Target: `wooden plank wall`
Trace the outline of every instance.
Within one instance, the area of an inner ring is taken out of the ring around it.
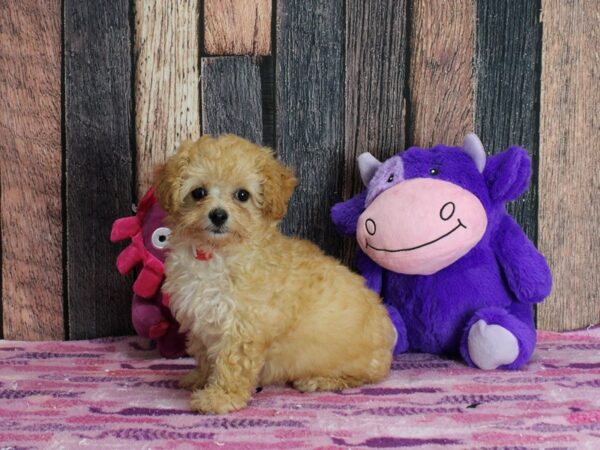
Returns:
[[[3,331],[5,339],[60,339],[64,338],[63,313],[62,249],[61,146],[61,41],[60,0],[54,0],[43,3],[34,0],[16,2],[0,1],[0,170],[2,257],[2,305]]]
[[[594,0],[582,0],[575,2],[564,2],[560,0],[542,0],[544,30],[541,86],[540,161],[539,183],[540,200],[539,241],[541,250],[548,256],[553,270],[555,282],[553,295],[539,310],[539,322],[542,327],[558,329],[576,328],[600,322],[600,233],[597,228],[600,221],[600,176],[596,166],[600,128],[600,3]]]
[[[204,0],[204,53],[208,55],[269,55],[271,51],[271,26],[272,0]]]
[[[134,152],[131,49],[130,4],[127,0],[115,0],[109,9],[94,0],[64,0],[64,104],[66,212],[66,278],[68,293],[67,305],[69,338],[76,339],[119,334],[131,332],[129,303],[127,299],[131,297],[130,280],[115,274],[114,265],[119,249],[108,241],[112,224],[115,218],[131,214],[134,187],[133,158]]]
[[[475,115],[475,130],[486,145],[489,153],[496,153],[516,143],[527,149],[532,157],[534,170],[530,189],[522,198],[512,203],[508,209],[520,224],[533,242],[537,242],[538,194],[538,177],[539,147],[538,138],[539,116],[539,79],[541,67],[541,45],[542,31],[539,20],[540,4],[538,0],[520,2],[508,1],[495,2],[483,1],[478,2],[476,10],[477,21],[475,59],[475,68],[477,76]]]
[[[201,68],[202,86],[202,112],[203,122],[202,130],[204,134],[219,135],[225,133],[234,133],[258,143],[262,143],[263,139],[262,105],[260,68],[256,59],[247,56],[233,57],[218,57],[202,58]]]
[[[356,172],[355,160],[357,156],[367,150],[382,161],[406,147],[406,102],[404,89],[406,84],[407,26],[407,2],[395,0],[380,1],[376,0],[355,0],[346,2],[345,59],[344,164],[342,196],[348,198],[361,191],[364,187]],[[354,240],[344,238],[340,255],[344,261],[352,265],[357,246]]]
[[[200,9],[198,1],[182,0],[158,1],[135,0],[134,9],[135,24],[134,35],[135,97],[135,122],[137,185],[138,196],[143,196],[151,184],[155,166],[165,161],[166,157],[173,153],[182,140],[196,138],[200,136],[199,65],[198,60],[200,43],[198,38]]]
[[[600,234],[594,228],[600,217],[598,172],[593,162],[599,137],[600,3],[590,0],[529,0],[457,0],[451,3],[422,0],[183,0],[156,2],[148,0],[109,0],[103,5],[91,0],[12,1],[0,0],[0,70],[0,93],[0,212],[2,237],[1,332],[9,339],[72,339],[130,333],[131,278],[119,276],[113,264],[121,247],[107,241],[113,219],[130,214],[131,206],[150,185],[154,167],[174,151],[180,141],[207,133],[233,132],[274,147],[282,159],[296,168],[301,184],[293,198],[282,230],[314,240],[325,250],[349,263],[354,250],[353,241],[339,237],[329,221],[330,205],[361,190],[354,157],[367,150],[383,159],[411,145],[459,144],[467,131],[476,130],[490,154],[516,143],[527,148],[535,163],[531,190],[508,208],[548,257],[555,276],[554,294],[538,309],[538,326],[547,329],[572,329],[600,322]]]
[[[313,2],[293,1],[280,1],[277,6],[276,25],[276,134],[276,146],[281,158],[295,168],[300,183],[291,200],[287,215],[282,222],[282,228],[286,233],[299,235],[317,242],[327,253],[336,254],[342,240],[335,230],[329,217],[329,210],[333,203],[340,198],[343,180],[344,146],[343,140],[344,116],[344,2],[339,0]]]
[[[472,63],[474,54],[475,4],[472,0],[458,0],[451,2],[434,2],[427,0],[414,0],[412,4],[411,17],[410,51],[408,97],[409,107],[409,145],[428,146],[443,142],[452,145],[460,145],[465,135],[474,129],[474,68]]]

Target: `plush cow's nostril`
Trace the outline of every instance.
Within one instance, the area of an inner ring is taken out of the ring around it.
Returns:
[[[440,218],[445,221],[449,220],[454,214],[456,207],[455,209],[455,204],[452,202],[446,202],[448,203],[444,204],[440,210]]]
[[[226,222],[228,218],[228,214],[227,213],[224,209],[220,208],[216,208],[216,209],[211,210],[209,214],[209,218],[214,225],[218,227],[222,225]]]
[[[369,235],[374,235],[376,232],[376,225],[375,221],[369,218],[365,222],[365,226],[366,230]]]

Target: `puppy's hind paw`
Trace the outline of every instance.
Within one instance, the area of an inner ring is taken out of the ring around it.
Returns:
[[[200,370],[199,368],[195,368],[180,379],[178,384],[181,388],[189,390],[193,390],[202,389],[206,383],[207,379],[207,374],[205,370]]]
[[[292,383],[294,388],[301,392],[330,391],[339,391],[341,390],[359,386],[364,384],[364,382],[348,377],[311,377],[313,378],[308,378],[296,380]]]
[[[247,398],[239,394],[231,393],[227,392],[216,386],[212,385],[204,389],[194,391],[191,396],[190,405],[193,410],[206,414],[224,414],[244,408],[247,404]]]

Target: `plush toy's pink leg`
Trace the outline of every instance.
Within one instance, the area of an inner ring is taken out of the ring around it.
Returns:
[[[161,355],[166,358],[178,358],[186,355],[185,335],[178,332],[178,327],[176,323],[171,323],[165,334],[157,340],[158,349]]]
[[[156,338],[157,331],[156,326],[164,320],[160,306],[153,303],[153,299],[145,299],[137,295],[134,295],[132,305],[132,320],[134,328],[137,334],[145,338]],[[166,333],[166,328],[164,330]]]

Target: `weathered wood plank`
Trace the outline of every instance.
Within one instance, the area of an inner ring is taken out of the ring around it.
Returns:
[[[263,145],[267,146],[271,148],[275,148],[276,124],[275,120],[276,110],[275,91],[276,93],[275,82],[275,59],[272,57],[262,57],[260,61],[261,81],[262,108],[263,124]]]
[[[334,0],[307,2],[297,0],[277,2],[277,21],[276,96],[277,150],[284,161],[295,168],[300,184],[293,197],[287,215],[282,224],[284,232],[313,240],[330,254],[338,255],[340,251],[340,237],[336,232],[329,217],[329,210],[333,204],[341,199],[344,153],[343,148],[344,142],[344,1]]]
[[[509,0],[477,0],[476,62],[477,78],[475,128],[489,154],[495,153],[515,144],[522,146],[528,150],[533,162],[533,174],[530,189],[523,197],[508,206],[509,212],[514,216],[533,242],[537,242],[537,223],[538,193],[537,184],[539,109],[539,90],[541,26],[539,18],[540,4],[537,0],[517,2]]]
[[[204,19],[205,27],[204,31],[205,49],[206,54],[213,55],[268,55],[271,51],[271,16],[272,0],[204,0]]]
[[[363,188],[356,166],[356,156],[368,151],[380,159],[385,159],[404,149],[405,144],[404,89],[405,80],[406,30],[406,2],[394,0],[376,1],[346,0],[346,81],[345,138],[346,157],[344,184],[344,196],[348,198]]]
[[[558,330],[577,328],[600,322],[600,246],[598,194],[600,190],[600,176],[597,167],[598,154],[597,144],[600,127],[600,73],[598,69],[600,65],[600,3],[594,0],[582,0],[575,2],[566,2],[559,0],[542,0],[543,29],[540,132],[539,209],[539,247],[548,258],[553,272],[554,284],[552,296],[538,308],[538,324],[540,328]]]
[[[362,153],[368,151],[380,159],[385,159],[404,149],[405,143],[404,90],[405,86],[406,22],[406,2],[394,0],[346,0],[346,17],[345,90],[346,94],[345,115],[345,160],[344,197],[348,198],[363,188],[356,166],[356,157]]]
[[[345,80],[345,154],[343,196],[346,200],[364,188],[357,169],[356,157],[367,150],[382,161],[405,148],[405,107],[404,100],[407,32],[406,15],[406,2],[395,0],[346,0]],[[344,239],[343,261],[350,263],[355,253],[354,239]]]
[[[24,0],[17,2],[0,1],[0,120],[0,173],[2,249],[2,295],[4,338],[30,340],[64,338],[62,259],[61,180],[61,17],[61,2],[57,0],[45,2]]]
[[[410,16],[411,24],[409,62],[409,75],[408,140],[409,145],[428,146],[443,143],[450,145],[462,144],[465,134],[474,129],[474,97],[473,66],[475,23],[475,9],[474,0],[458,0],[450,2],[435,2],[427,0],[414,0]]]
[[[202,96],[202,129],[205,134],[219,135],[225,133],[234,133],[257,143],[262,143],[262,108],[260,68],[256,59],[244,56],[237,57],[224,57],[202,58],[201,62]]]
[[[126,0],[112,0],[108,5],[89,0],[64,0],[64,27],[66,176],[68,284],[70,338],[77,339],[130,333],[131,280],[119,275],[115,267],[115,261],[120,249],[109,241],[111,225],[116,218],[131,214],[132,194],[134,190],[132,172],[132,139],[133,135],[131,46],[130,39],[130,3]]]
[[[154,170],[157,164],[164,162],[169,155],[173,153],[182,140],[200,137],[199,71],[199,8],[197,0],[150,1],[144,0],[135,0],[135,101],[136,109],[135,113],[137,156],[137,175],[138,193],[141,197],[151,184]]]

